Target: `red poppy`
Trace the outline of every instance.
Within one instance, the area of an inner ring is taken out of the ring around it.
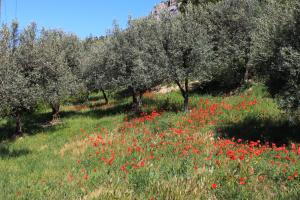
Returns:
[[[298,176],[298,171],[295,171],[294,173],[294,177],[297,178]]]
[[[211,185],[212,189],[216,189],[217,188],[217,184],[215,183],[214,183]]]
[[[88,174],[85,174],[83,178],[86,180],[88,179]]]
[[[239,181],[240,181],[239,184],[241,185],[245,185],[246,184],[245,180],[246,182],[246,178],[240,178]]]

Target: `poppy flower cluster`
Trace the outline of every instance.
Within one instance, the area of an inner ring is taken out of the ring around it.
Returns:
[[[279,146],[271,143],[263,143],[259,140],[255,141],[247,141],[237,138],[222,138],[215,136],[214,127],[222,122],[222,116],[234,111],[247,111],[254,108],[259,102],[255,99],[247,99],[241,96],[241,101],[233,104],[223,101],[219,103],[206,99],[200,99],[197,106],[193,108],[191,112],[180,118],[167,127],[160,127],[164,113],[160,112],[154,111],[149,114],[143,113],[138,117],[130,120],[126,119],[121,124],[117,124],[115,129],[111,130],[101,129],[88,133],[81,129],[86,138],[84,141],[90,145],[89,155],[82,158],[77,163],[79,169],[83,167],[82,176],[83,180],[89,180],[90,174],[97,173],[104,168],[111,168],[116,173],[123,174],[124,178],[135,171],[145,168],[151,170],[153,166],[162,164],[161,161],[171,159],[172,162],[181,162],[185,161],[190,163],[194,174],[205,173],[211,173],[222,174],[223,178],[234,179],[237,185],[243,186],[255,180],[262,182],[269,178],[280,177],[288,181],[299,180],[297,166],[299,166],[300,150],[300,144],[295,144]],[[223,186],[218,178],[212,178],[210,184],[212,189],[216,189]],[[73,176],[68,173],[68,181],[73,180]],[[156,127],[154,132],[153,126]]]

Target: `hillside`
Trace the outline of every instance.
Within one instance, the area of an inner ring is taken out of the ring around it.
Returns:
[[[258,85],[252,89],[233,96],[209,96],[193,94],[191,100],[191,111],[187,113],[180,112],[181,95],[177,92],[163,94],[147,93],[144,100],[144,113],[140,116],[132,116],[124,113],[128,108],[129,99],[114,99],[108,106],[101,106],[102,98],[97,94],[90,96],[90,102],[78,105],[64,105],[61,116],[62,124],[48,127],[42,126],[47,120],[48,109],[38,112],[29,118],[39,119],[39,123],[27,125],[27,136],[14,140],[2,140],[0,151],[0,184],[1,192],[0,199],[166,199],[299,199],[300,183],[298,175],[300,164],[299,127],[289,127],[276,104],[267,94],[262,86]],[[1,121],[0,132],[7,131],[7,122]]]

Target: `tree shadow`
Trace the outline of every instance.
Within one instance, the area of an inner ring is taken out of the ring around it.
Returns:
[[[0,146],[0,158],[14,158],[24,156],[32,152],[29,151],[31,150],[25,149],[11,150],[6,146]]]
[[[164,111],[177,113],[181,111],[182,111],[182,105],[174,102],[171,102],[169,98],[163,99],[145,98],[143,100],[143,104],[148,107],[153,108],[158,111]],[[147,113],[147,108],[146,111]]]
[[[204,95],[219,96],[226,96],[230,94],[234,91],[241,87],[240,83],[225,85],[225,84],[218,81],[217,81],[206,82],[208,83],[199,84],[195,83],[195,84],[191,86],[192,88],[190,92],[192,94]]]
[[[217,127],[218,135],[224,138],[231,138],[233,137],[237,139],[242,139],[245,141],[255,141],[259,140],[262,142],[269,142],[274,143],[280,145],[287,144],[290,142],[295,142],[300,143],[300,124],[291,124],[288,120],[276,121],[269,119],[261,120],[251,117],[249,117],[239,123],[236,123],[224,125]]]
[[[34,112],[36,113],[25,114],[22,118],[22,128],[23,132],[27,135],[34,135],[42,131],[53,132],[57,130],[59,126],[44,126],[44,125],[49,123],[52,119],[52,117],[50,113],[40,113]],[[17,138],[13,137],[15,132],[15,122],[13,119],[9,118],[8,120],[7,118],[7,123],[0,126],[0,143],[6,140],[8,140],[11,142],[15,140]]]
[[[97,101],[105,102],[105,100],[103,96],[97,93],[96,93],[93,95],[86,96],[83,98],[84,97],[80,98],[72,98],[68,99],[65,103],[67,105],[79,106],[84,105],[88,105],[94,102],[99,102]]]
[[[99,106],[90,106],[91,109],[87,111],[82,112],[72,111],[62,111],[60,114],[61,118],[69,118],[75,116],[82,116],[95,118],[99,118],[108,116],[112,116],[116,115],[130,111],[131,106],[129,105],[131,104],[120,104],[113,106],[105,105],[108,107],[104,108],[97,108],[106,104],[101,104],[101,103],[97,105]]]
[[[131,97],[132,95],[131,91],[128,89],[124,89],[122,90],[121,90],[117,92],[114,94],[114,98],[119,101],[127,98]]]

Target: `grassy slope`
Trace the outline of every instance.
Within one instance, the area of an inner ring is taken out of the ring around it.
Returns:
[[[230,174],[234,174],[235,166],[227,165],[228,169],[220,169],[214,173],[198,170],[195,175],[189,156],[185,159],[179,159],[167,149],[157,153],[161,153],[171,155],[155,161],[150,165],[142,169],[137,170],[124,176],[120,169],[120,165],[125,162],[121,157],[117,157],[112,168],[103,165],[99,166],[94,158],[89,155],[94,151],[93,146],[85,143],[81,129],[91,134],[95,127],[107,128],[110,133],[115,133],[117,128],[124,120],[126,116],[122,114],[128,102],[127,98],[116,105],[118,106],[98,109],[88,109],[80,111],[80,107],[76,109],[65,106],[62,115],[63,124],[52,128],[39,128],[39,124],[29,124],[27,129],[35,128],[29,136],[13,141],[2,141],[0,148],[0,199],[78,199],[83,197],[90,198],[108,199],[117,198],[123,199],[130,198],[138,198],[142,199],[154,197],[158,199],[185,199],[204,198],[217,199],[232,198],[259,199],[263,198],[294,199],[299,198],[300,183],[299,178],[291,182],[285,181],[277,176],[266,180],[262,183],[258,183],[252,180],[250,184],[243,188],[234,183]],[[298,140],[296,133],[299,127],[287,127],[281,113],[274,101],[264,96],[265,93],[261,87],[256,87],[250,97],[256,97],[259,103],[252,109],[243,112],[235,111],[218,116],[218,120],[223,122],[214,126],[208,125],[198,128],[199,136],[206,138],[208,131],[220,129],[227,134],[240,138],[252,140],[260,138],[263,132],[266,139],[279,143],[288,143],[286,137],[282,137],[282,131],[294,140]],[[175,92],[170,94],[155,96],[149,96],[145,101],[148,106],[145,110],[151,110],[155,108],[166,110],[155,124],[148,123],[144,126],[156,133],[155,126],[167,130],[172,127],[187,114],[176,112],[181,102],[181,96]],[[217,102],[225,101],[235,105],[242,100],[240,96],[222,97],[199,96],[195,94],[192,98],[191,106],[196,106],[200,98],[205,98]],[[82,180],[81,168],[92,171],[96,167],[98,172],[91,174],[88,180]],[[46,111],[32,116],[34,120],[41,121],[45,120],[48,113]],[[265,161],[269,159],[267,154],[255,163],[260,161],[263,165],[257,165],[258,170],[264,171]],[[121,155],[125,149],[120,145],[111,147]],[[8,131],[5,120],[0,123],[0,131]],[[218,188],[212,191],[210,187],[213,182],[218,183]],[[199,166],[206,164],[201,156]],[[135,154],[133,159],[141,159],[141,155]],[[203,152],[206,146],[198,148]],[[82,160],[81,165],[77,164],[77,160]],[[299,168],[299,160],[294,168]],[[276,171],[269,170],[270,175]],[[256,188],[256,184],[264,188]]]

